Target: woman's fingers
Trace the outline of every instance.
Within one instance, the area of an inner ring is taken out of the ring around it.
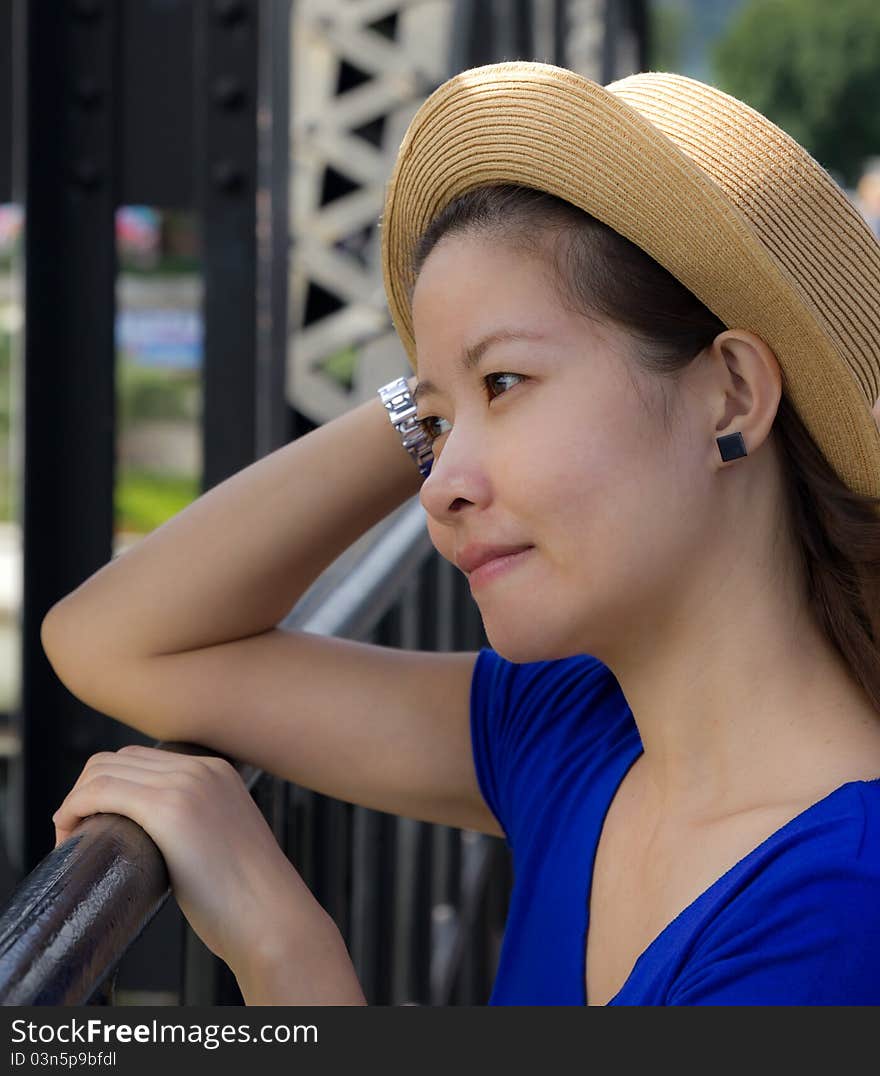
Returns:
[[[150,770],[157,772],[168,772],[174,770],[186,771],[194,768],[187,764],[192,761],[199,762],[199,758],[161,750],[131,745],[114,752],[104,752],[98,753],[89,759],[83,772],[90,767],[110,763],[125,765],[135,769]]]
[[[75,789],[82,783],[89,780],[94,773],[109,765],[124,766],[134,770],[168,773],[178,772],[195,776],[204,775],[206,769],[211,770],[231,765],[223,759],[206,756],[190,756],[137,745],[131,745],[122,748],[115,752],[99,752],[91,756],[85,764],[73,787]]]
[[[52,817],[56,834],[56,846],[68,837],[86,817],[100,813],[113,813],[125,815],[139,821],[134,812],[141,812],[146,805],[145,796],[156,796],[157,791],[163,787],[162,775],[151,775],[146,771],[137,772],[130,769],[114,772],[106,763],[103,767],[94,769],[86,780],[78,782]],[[167,787],[167,777],[163,784]]]
[[[163,855],[176,901],[195,932],[210,949],[234,969],[245,964],[257,944],[264,945],[266,936],[280,936],[291,930],[304,933],[326,927],[327,915],[287,858],[234,766],[221,757],[183,754],[133,744],[116,752],[101,752],[91,757],[54,817],[59,840],[65,839],[85,817],[98,813],[112,813],[131,818],[149,834]]]
[[[203,773],[205,767],[211,770],[235,769],[226,759],[208,755],[190,755],[139,745],[127,745],[113,754],[114,759],[120,756],[126,760],[152,768],[173,768],[197,774]]]
[[[96,813],[118,813],[132,818],[143,826],[150,809],[186,807],[186,794],[196,794],[207,779],[215,778],[224,769],[234,769],[225,760],[208,756],[189,756],[136,745],[132,745],[115,752],[99,752],[89,758],[75,784],[52,818],[56,833],[56,847],[72,833],[84,818]]]

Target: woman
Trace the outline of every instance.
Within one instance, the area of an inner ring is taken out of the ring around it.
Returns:
[[[547,64],[505,63],[462,73],[438,89],[415,116],[401,148],[383,216],[383,258],[390,309],[417,376],[256,463],[205,495],[57,604],[44,621],[44,647],[61,679],[84,701],[155,737],[197,741],[316,790],[374,808],[504,836],[515,854],[515,881],[493,1004],[877,1003],[880,999],[880,665],[877,657],[880,436],[871,411],[880,391],[880,247],[832,179],[798,146],[756,112],[710,87],[675,75],[640,74],[605,88]],[[93,757],[55,817],[59,840],[96,810],[129,814],[149,831],[167,858],[178,902],[198,933],[234,969],[248,1003],[364,1003],[340,936],[279,850],[228,765],[129,748]],[[421,654],[277,631],[276,625],[321,570],[363,532],[418,489],[434,545],[467,574],[492,647],[477,654]]]

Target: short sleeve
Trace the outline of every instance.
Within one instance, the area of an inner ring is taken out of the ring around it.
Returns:
[[[472,750],[477,779],[482,795],[505,834],[505,842],[511,850],[532,809],[543,800],[553,783],[553,766],[558,762],[560,744],[568,738],[571,722],[583,723],[586,716],[601,708],[602,700],[614,696],[619,710],[621,696],[612,674],[598,659],[585,655],[544,662],[512,663],[486,647],[479,652],[472,676],[470,710]],[[579,741],[588,746],[592,730],[581,731]]]

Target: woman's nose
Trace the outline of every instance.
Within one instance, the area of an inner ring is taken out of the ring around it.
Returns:
[[[430,474],[423,483],[420,490],[420,500],[427,513],[438,523],[449,524],[470,506],[485,507],[490,498],[490,483],[481,462],[472,456],[457,452],[451,444],[452,435],[448,435],[446,444],[434,460]]]

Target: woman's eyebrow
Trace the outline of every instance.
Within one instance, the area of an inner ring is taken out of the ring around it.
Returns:
[[[525,340],[532,341],[544,338],[544,334],[536,331],[508,329],[498,331],[488,334],[472,345],[465,346],[460,359],[460,365],[463,370],[469,371],[477,366],[487,351],[497,343],[518,340]],[[434,383],[429,380],[423,380],[418,382],[412,395],[414,403],[428,394],[438,394],[440,391]]]

